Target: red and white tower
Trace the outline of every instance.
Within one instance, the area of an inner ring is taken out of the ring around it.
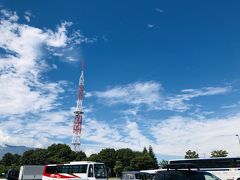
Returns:
[[[84,67],[82,63],[82,69],[79,81],[78,91],[77,106],[75,111],[74,112],[74,122],[73,127],[72,144],[72,150],[76,152],[79,152],[80,150],[80,139],[82,127],[83,113],[83,109],[82,105],[83,99],[84,81]]]

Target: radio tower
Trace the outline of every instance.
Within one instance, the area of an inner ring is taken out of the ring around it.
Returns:
[[[78,91],[77,106],[75,111],[74,112],[74,121],[73,126],[72,143],[72,150],[76,152],[79,152],[80,150],[80,137],[82,128],[83,112],[82,101],[83,103],[83,98],[84,80],[84,65],[82,62],[82,68],[80,77],[79,82]]]

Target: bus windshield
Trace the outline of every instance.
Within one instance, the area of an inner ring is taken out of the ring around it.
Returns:
[[[94,164],[94,168],[95,178],[106,178],[107,177],[105,165],[103,164]]]

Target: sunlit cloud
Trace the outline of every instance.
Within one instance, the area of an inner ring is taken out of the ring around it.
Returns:
[[[51,65],[47,60],[48,51],[61,53],[61,56],[65,57],[64,49],[73,47],[80,43],[86,42],[87,38],[82,35],[78,31],[70,33],[68,29],[73,24],[70,22],[63,22],[56,26],[55,30],[44,28],[37,28],[27,24],[23,24],[18,21],[19,17],[16,12],[1,10],[0,31],[0,48],[1,52],[0,59],[0,128],[0,144],[23,145],[34,147],[45,147],[53,143],[64,142],[63,138],[68,138],[71,133],[72,118],[73,114],[65,110],[57,110],[61,104],[59,100],[65,92],[70,82],[60,80],[53,82],[47,81],[43,74],[44,73],[58,67],[54,64]],[[26,12],[24,16],[28,16],[32,15]],[[30,18],[25,20],[29,22]]]
[[[155,26],[152,24],[148,24],[147,27],[149,28],[153,28]]]
[[[155,106],[156,102],[157,104],[161,98],[160,94],[161,88],[162,90],[161,84],[157,83],[158,82],[148,81],[150,82],[145,82],[141,83],[139,82],[131,84],[129,84],[125,86],[119,86],[100,92],[95,92],[95,96],[96,96],[104,101],[109,104],[118,104],[118,103],[134,105],[138,105],[142,104],[150,106],[150,107]]]
[[[0,133],[1,139],[0,144],[23,145],[30,147],[37,147],[42,148],[52,144],[53,143],[64,143],[64,139],[68,137],[71,133],[72,121],[72,117],[73,115],[71,111],[58,111],[54,112],[47,112],[26,117],[27,116],[18,116],[20,117],[13,116],[4,121],[0,121]]]
[[[230,156],[235,156],[239,155],[239,145],[235,134],[239,134],[240,130],[238,125],[240,121],[240,114],[235,114],[228,117],[215,119],[201,120],[185,116],[174,116],[170,117],[165,120],[159,119],[159,121],[149,121],[149,128],[141,129],[140,124],[142,122],[130,121],[123,122],[121,126],[118,126],[94,119],[87,119],[84,126],[84,132],[82,138],[89,143],[83,144],[82,147],[91,150],[91,152],[98,152],[100,146],[104,148],[109,147],[117,149],[125,147],[128,147],[134,150],[142,151],[143,147],[147,147],[150,145],[154,148],[154,152],[158,154],[165,154],[167,155],[184,157],[186,151],[190,149],[198,152],[201,157],[209,157],[211,151],[216,150],[223,149],[228,151]],[[89,144],[94,144],[94,146],[90,146]]]
[[[231,92],[232,88],[230,86],[222,87],[207,87],[196,89],[186,89],[182,90],[179,94],[175,95],[167,95],[164,90],[161,84],[157,82],[151,81],[145,82],[139,82],[110,88],[105,91],[101,91],[95,92],[95,96],[103,101],[107,105],[121,104],[134,105],[138,107],[143,105],[152,110],[168,110],[172,111],[183,112],[189,110],[193,106],[189,102],[194,98],[206,96],[220,95],[225,94]]]
[[[4,116],[14,114],[21,114],[31,112],[30,113],[50,110],[55,108],[58,103],[57,101],[60,94],[65,92],[64,87],[68,83],[63,81],[53,82],[48,82],[43,80],[42,73],[51,69],[50,65],[45,61],[43,46],[50,48],[52,52],[56,49],[65,47],[78,37],[68,36],[67,28],[72,24],[68,22],[64,22],[59,25],[55,31],[48,29],[40,29],[24,24],[17,23],[19,18],[16,13],[4,10],[1,10],[2,16],[0,30],[1,35],[0,40],[0,47],[5,52],[0,59],[0,87],[1,85],[0,94],[1,97],[0,102],[0,114]]]
[[[160,13],[164,13],[165,11],[163,9],[157,8],[154,10]]]
[[[214,150],[224,149],[228,151],[230,156],[234,156],[239,155],[239,150],[238,152],[239,145],[235,136],[236,133],[237,135],[240,131],[238,124],[240,123],[240,115],[236,114],[225,118],[213,119],[204,120],[200,120],[188,117],[178,116],[171,117],[164,121],[159,122],[159,124],[151,128],[151,131],[155,137],[156,141],[155,140],[156,145],[154,145],[156,151],[165,154],[180,155],[184,156],[185,152],[189,149],[197,151],[202,156],[210,156],[210,152]]]
[[[33,16],[31,12],[30,11],[26,11],[24,14],[24,16],[25,20],[29,23],[31,20],[32,15]]]
[[[182,112],[183,112],[191,108],[192,105],[188,103],[188,102],[194,98],[200,97],[207,96],[219,95],[228,93],[233,89],[229,86],[225,86],[227,87],[206,87],[198,89],[185,89],[181,91],[181,93],[174,96],[168,97],[166,97],[165,102],[167,108]]]

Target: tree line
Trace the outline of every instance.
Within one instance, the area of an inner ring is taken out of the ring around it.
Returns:
[[[0,161],[0,175],[7,172],[8,169],[16,168],[17,169],[23,165],[36,165],[55,164],[59,164],[68,163],[72,161],[90,161],[103,162],[107,167],[109,171],[109,176],[120,176],[121,172],[124,171],[140,170],[157,169],[162,167],[167,164],[167,160],[162,160],[159,164],[155,155],[152,147],[150,145],[148,148],[144,147],[143,151],[134,151],[129,148],[124,148],[116,150],[112,148],[107,148],[103,149],[98,153],[92,154],[88,157],[83,151],[77,152],[72,151],[68,145],[64,144],[53,144],[46,149],[37,149],[29,150],[23,153],[23,155],[8,153],[5,154]],[[225,150],[215,150],[211,152],[211,157],[226,157],[229,153]],[[200,157],[196,151],[188,150],[185,155],[185,159],[198,158]]]
[[[116,150],[112,148],[108,148],[102,149],[99,153],[91,154],[88,158],[83,151],[77,152],[72,151],[68,145],[64,144],[54,144],[45,149],[37,149],[29,150],[23,153],[23,155],[8,153],[5,154],[0,161],[0,174],[6,173],[8,169],[16,168],[17,169],[22,165],[36,165],[53,164],[57,164],[68,163],[72,161],[93,161],[102,162],[106,165],[109,170],[110,176],[119,176],[122,171],[135,170],[150,169],[154,169],[158,168],[158,162],[156,157],[151,146],[148,147],[148,149],[145,147],[142,152],[138,151],[134,151],[129,148],[124,148]]]
[[[211,158],[220,157],[226,157],[228,156],[228,152],[225,150],[215,150],[211,152],[211,156],[210,156]],[[185,155],[185,159],[199,158],[199,155],[196,151],[188,150]]]

